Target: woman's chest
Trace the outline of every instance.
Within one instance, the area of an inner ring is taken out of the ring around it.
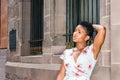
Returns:
[[[84,55],[80,54],[79,56],[75,57],[76,56],[71,56],[67,57],[65,61],[64,62],[65,68],[67,68],[79,66],[82,68],[82,67],[85,68],[90,64],[89,60],[87,56],[88,55]]]

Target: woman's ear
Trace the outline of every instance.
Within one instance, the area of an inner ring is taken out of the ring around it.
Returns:
[[[86,36],[85,41],[88,41],[90,38],[90,36]]]

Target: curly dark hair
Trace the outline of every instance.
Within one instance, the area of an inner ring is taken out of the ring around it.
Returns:
[[[90,39],[93,35],[94,30],[92,24],[86,21],[83,21],[79,24],[81,25],[86,29],[88,37],[89,35],[90,37]]]

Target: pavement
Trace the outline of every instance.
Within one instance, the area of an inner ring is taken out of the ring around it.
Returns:
[[[6,57],[6,50],[4,49],[5,50],[0,50],[0,80],[5,80],[5,69]]]

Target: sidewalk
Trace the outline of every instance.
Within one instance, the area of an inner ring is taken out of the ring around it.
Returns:
[[[0,80],[5,80],[5,68],[6,56],[6,50],[0,50]]]

